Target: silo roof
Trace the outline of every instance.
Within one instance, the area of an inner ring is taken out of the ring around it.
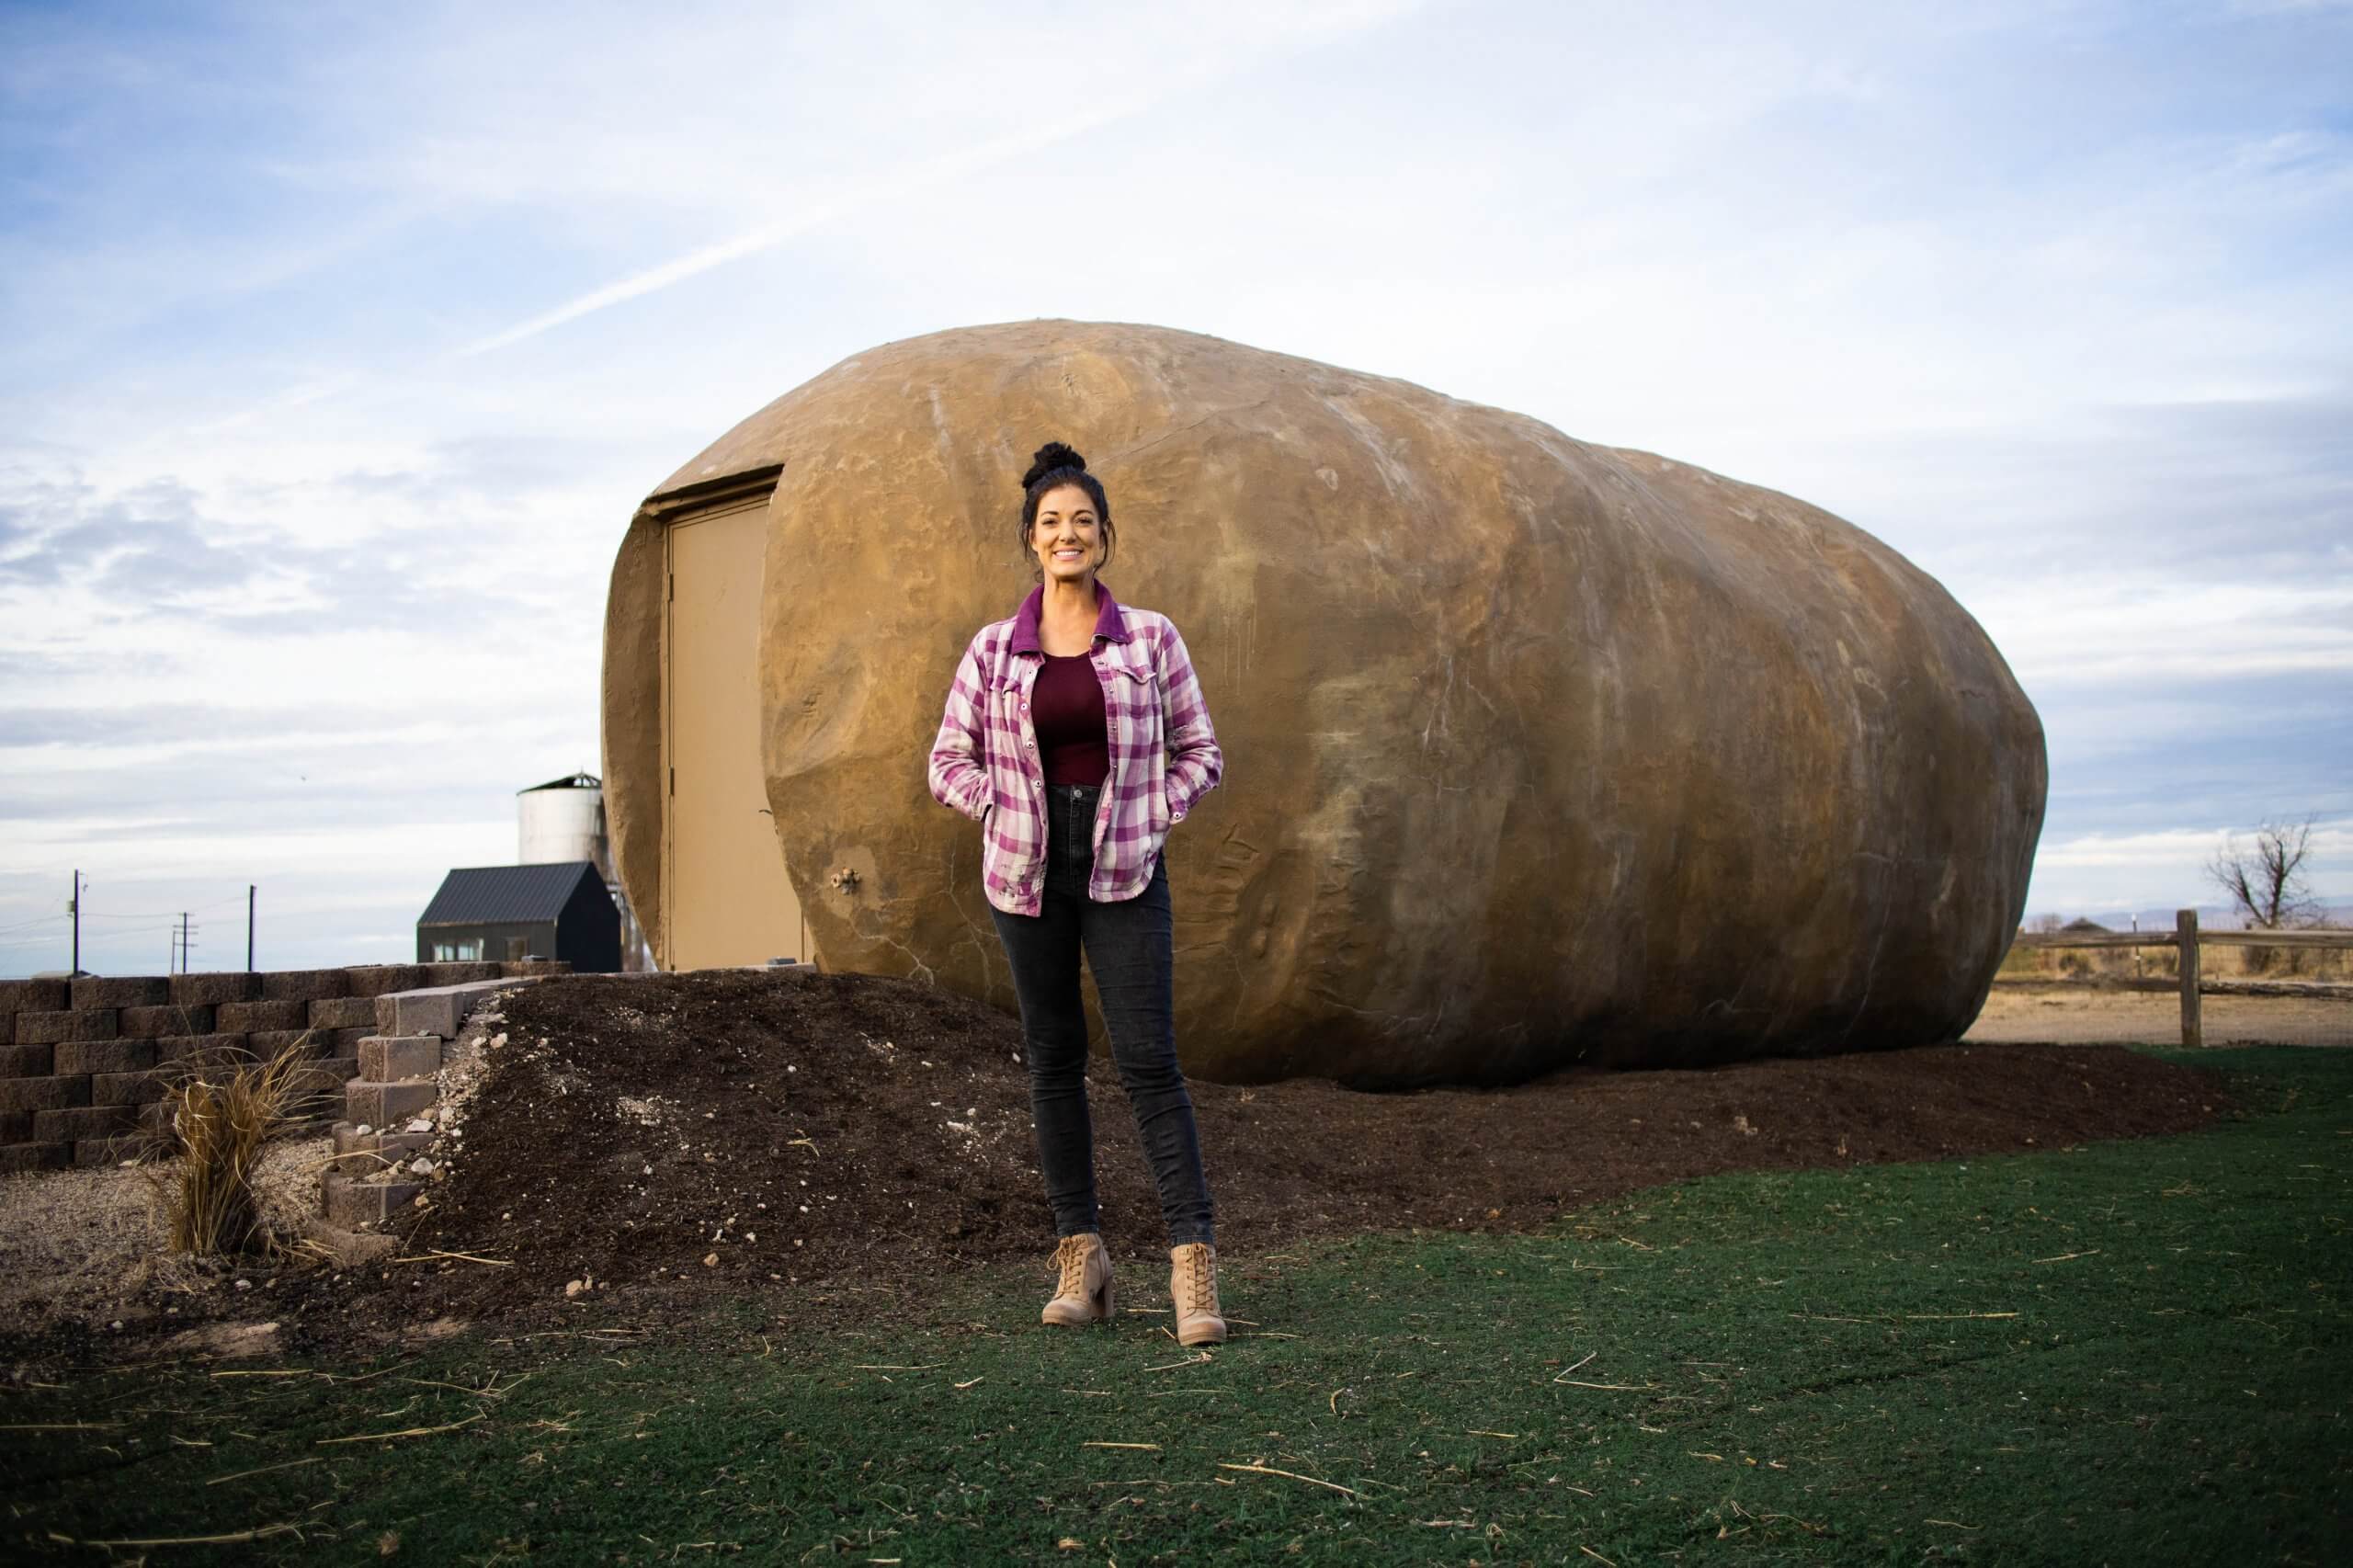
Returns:
[[[593,860],[451,869],[417,923],[421,926],[555,921],[584,877],[602,891],[604,884]]]
[[[601,778],[584,771],[517,790],[518,794],[562,789],[601,789]]]

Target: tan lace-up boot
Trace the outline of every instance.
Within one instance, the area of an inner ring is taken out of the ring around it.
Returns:
[[[1179,1344],[1188,1346],[1223,1342],[1228,1333],[1219,1302],[1214,1247],[1206,1243],[1192,1243],[1171,1249],[1172,1271],[1169,1284]]]
[[[1113,1290],[1111,1261],[1098,1232],[1087,1232],[1063,1237],[1054,1255],[1059,1269],[1058,1291],[1040,1312],[1044,1324],[1073,1325],[1112,1317]]]

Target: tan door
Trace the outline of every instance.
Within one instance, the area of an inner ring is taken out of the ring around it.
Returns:
[[[805,930],[767,811],[760,754],[756,640],[765,538],[766,497],[674,521],[666,529],[671,587],[665,639],[665,759],[671,792],[665,817],[664,888],[668,941],[663,961],[671,970],[763,963],[772,958],[807,957]]]

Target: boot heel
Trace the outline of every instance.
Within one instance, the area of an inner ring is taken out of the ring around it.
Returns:
[[[1101,1319],[1109,1320],[1114,1316],[1114,1284],[1112,1278],[1107,1278],[1100,1288],[1097,1308],[1097,1314]]]

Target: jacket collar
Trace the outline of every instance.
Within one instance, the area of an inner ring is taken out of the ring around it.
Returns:
[[[1010,652],[1017,653],[1032,653],[1043,654],[1039,631],[1043,597],[1042,582],[1025,598],[1015,618]],[[1099,608],[1093,638],[1124,643],[1130,641],[1130,633],[1121,609],[1106,585],[1098,579],[1097,585]]]

